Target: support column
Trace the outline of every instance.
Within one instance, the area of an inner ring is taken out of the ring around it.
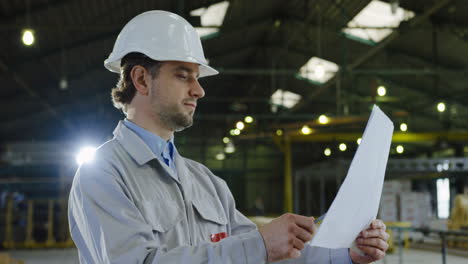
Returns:
[[[284,166],[285,171],[284,182],[284,211],[287,212],[292,212],[293,208],[292,181],[292,163],[291,142],[289,136],[286,136],[285,139],[284,146],[285,162]]]

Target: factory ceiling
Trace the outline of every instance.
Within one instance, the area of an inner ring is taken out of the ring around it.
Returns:
[[[212,67],[219,69],[220,75],[200,80],[207,93],[197,108],[196,122],[202,124],[204,128],[225,129],[227,134],[237,121],[249,115],[255,119],[254,125],[241,133],[244,139],[268,136],[280,129],[286,134],[298,131],[305,124],[309,124],[314,133],[362,133],[372,105],[377,104],[393,119],[397,131],[401,123],[407,123],[408,133],[468,131],[468,6],[464,0],[397,0],[387,1],[351,0],[268,0],[250,1],[244,0],[222,1],[196,0],[189,1],[147,0],[134,1],[118,0],[1,0],[0,5],[0,83],[0,140],[4,143],[16,141],[49,141],[72,140],[82,134],[93,134],[102,139],[106,138],[124,115],[112,107],[110,91],[117,81],[117,75],[106,70],[103,65],[121,28],[134,16],[147,10],[160,9],[178,13],[195,25],[212,33],[202,37],[206,57]],[[210,9],[223,14],[219,23],[205,24],[203,17]],[[29,46],[22,44],[22,35],[27,27],[33,31],[34,43]],[[365,24],[369,22],[386,21],[387,14],[391,17],[401,16],[402,20],[393,24]],[[329,117],[329,124],[323,125],[316,121],[321,114]],[[366,19],[363,11],[371,6],[378,9]],[[439,112],[437,107],[440,102],[444,103],[445,111]],[[318,64],[305,66],[309,60]],[[277,99],[271,96],[280,89]],[[290,99],[287,92],[294,93]]]

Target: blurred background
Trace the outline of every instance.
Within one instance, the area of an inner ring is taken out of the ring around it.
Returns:
[[[0,263],[78,263],[76,250],[68,232],[67,213],[68,192],[78,165],[91,159],[96,147],[112,138],[112,131],[124,115],[112,106],[110,92],[119,75],[107,71],[103,65],[121,28],[133,17],[147,10],[158,9],[179,13],[198,29],[209,64],[220,71],[219,75],[199,80],[207,93],[199,103],[193,127],[176,134],[175,145],[182,155],[203,163],[227,182],[235,198],[239,210],[260,224],[285,212],[319,216],[326,212],[338,190],[360,141],[373,105],[378,105],[394,122],[395,127],[379,214],[389,227],[393,242],[384,263],[466,263],[468,257],[468,135],[468,2],[464,0],[260,0],[256,1],[238,0],[225,1],[205,0],[0,0],[0,7],[0,211]]]

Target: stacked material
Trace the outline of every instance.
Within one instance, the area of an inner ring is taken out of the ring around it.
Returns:
[[[429,225],[432,215],[430,194],[428,193],[411,192],[411,181],[401,181],[393,180],[384,182],[384,183],[379,211],[379,218],[387,222],[395,222],[400,221],[407,222],[411,222],[413,227],[421,227]]]
[[[430,225],[430,221],[432,217],[431,204],[431,199],[429,193],[409,192],[404,192],[400,194],[400,221],[411,222],[413,227],[427,227]]]

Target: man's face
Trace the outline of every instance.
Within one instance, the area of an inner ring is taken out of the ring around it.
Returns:
[[[184,62],[172,61],[163,62],[163,63],[156,78],[153,80],[150,95],[151,107],[152,113],[156,115],[160,122],[169,129],[175,131],[180,131],[193,125],[193,117],[197,104],[197,100],[205,96],[205,92],[198,82],[199,68],[198,64]]]

